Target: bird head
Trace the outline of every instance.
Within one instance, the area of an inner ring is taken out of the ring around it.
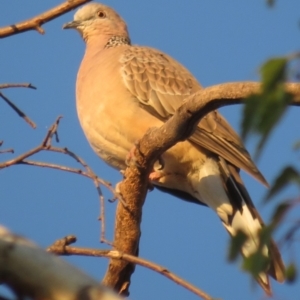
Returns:
[[[99,3],[90,3],[82,7],[75,13],[74,17],[74,21],[69,22],[63,25],[63,29],[76,29],[81,35],[86,42],[87,42],[90,37],[104,35],[109,37],[113,36],[117,36],[128,37],[127,25],[121,17],[111,8],[105,5]]]

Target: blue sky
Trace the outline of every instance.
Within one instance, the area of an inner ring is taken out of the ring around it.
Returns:
[[[262,1],[210,1],[206,0],[172,1],[153,1],[112,0],[104,3],[115,8],[127,22],[133,43],[157,48],[171,55],[191,70],[203,86],[235,81],[258,80],[259,65],[268,58],[292,53],[300,50],[299,36],[300,5],[297,0],[280,1],[271,9]],[[17,155],[39,144],[58,115],[63,115],[59,130],[60,142],[58,146],[67,147],[83,158],[99,176],[115,184],[121,179],[121,175],[104,164],[91,150],[78,123],[75,106],[75,82],[77,70],[84,52],[84,44],[76,32],[62,30],[62,24],[73,19],[73,11],[45,25],[46,35],[41,35],[33,31],[2,39],[0,51],[0,83],[31,82],[38,90],[17,89],[5,90],[4,93],[29,115],[37,124],[37,129],[33,130],[0,99],[1,124],[0,129],[0,140],[4,140],[3,148],[14,148]],[[153,190],[148,196],[144,207],[140,248],[140,256],[161,264],[201,288],[213,297],[225,299],[261,299],[263,294],[260,288],[252,284],[248,275],[241,271],[238,264],[230,264],[226,259],[229,238],[215,214],[207,208],[187,203]],[[33,240],[42,246],[47,246],[55,240],[68,234],[75,234],[78,238],[78,246],[105,248],[99,242],[100,230],[98,221],[99,205],[96,191],[91,181],[77,175],[34,167],[14,166],[1,171],[0,206],[1,222],[12,230]],[[258,163],[267,180],[272,182],[284,164],[299,165],[299,154],[291,150],[294,141],[299,139],[299,127],[298,108],[289,110],[280,124],[273,133]],[[141,267],[137,267],[132,279],[130,299],[199,299],[194,295],[159,275]],[[24,1],[22,7],[18,1],[2,1],[0,27],[29,18],[59,4],[59,0],[38,1]],[[108,265],[106,259],[72,257],[67,259],[100,281]],[[270,218],[274,204],[264,206],[261,201],[267,190],[247,175],[243,174],[246,185],[257,207],[266,221]],[[300,281],[293,285],[272,283],[276,299],[294,299],[300,288]],[[35,160],[52,162],[79,167],[70,157],[49,153],[36,155]],[[235,129],[240,132],[241,107],[236,106],[221,110]],[[107,238],[112,240],[114,213],[116,205],[106,202]],[[283,247],[281,251],[286,262],[299,258],[299,241],[292,247]],[[288,199],[300,194],[298,189],[291,188],[281,193],[277,200]],[[288,216],[287,225],[295,219],[299,214],[299,210]],[[252,154],[254,149],[253,138],[245,144]],[[13,158],[12,154],[1,154],[1,160]],[[110,197],[110,193],[103,188],[106,198]],[[282,230],[274,237],[280,238]]]

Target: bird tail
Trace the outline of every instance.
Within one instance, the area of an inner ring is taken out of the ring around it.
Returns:
[[[219,168],[223,180],[223,184],[233,208],[232,214],[228,216],[227,222],[222,219],[223,224],[224,226],[231,236],[235,236],[238,231],[240,230],[245,233],[248,238],[241,249],[242,254],[244,257],[248,257],[252,254],[257,251],[260,243],[258,233],[264,226],[264,224],[251,199],[242,181],[237,168],[227,163],[224,159],[220,158],[219,161]],[[285,268],[280,253],[275,243],[272,239],[268,245],[264,245],[262,249],[262,254],[269,258],[269,263],[265,271],[259,273],[256,279],[257,281],[268,295],[272,294],[268,275],[269,275],[279,282],[283,282],[285,278]]]

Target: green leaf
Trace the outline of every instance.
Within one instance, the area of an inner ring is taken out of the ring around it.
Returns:
[[[236,235],[237,236],[232,237],[232,239],[230,245],[228,256],[228,260],[231,261],[232,261],[236,260],[239,254],[240,254],[241,248],[246,241],[247,239],[247,237],[245,233],[239,230]]]
[[[267,61],[260,69],[262,84],[261,93],[249,96],[244,107],[242,125],[242,135],[243,139],[247,138],[249,134],[255,134],[260,137],[257,145],[256,156],[259,155],[273,128],[283,115],[288,105],[292,100],[292,96],[285,91],[284,84],[286,78],[288,58],[274,58]]]
[[[298,151],[296,150],[300,150],[300,141],[299,140],[297,141],[293,144],[293,150]]]
[[[285,203],[282,203],[275,207],[275,209],[272,216],[271,221],[273,228],[277,226],[281,221],[288,211],[292,204],[289,202]]]
[[[273,91],[274,88],[276,88],[277,84],[280,83],[284,82],[286,79],[286,69],[288,61],[287,58],[283,58],[282,57],[278,58],[273,58],[265,62],[262,66],[260,70],[261,75],[262,79],[263,89],[264,92]]]
[[[261,251],[265,245],[269,245],[271,241],[272,238],[273,228],[274,230],[273,226],[264,226],[259,232],[259,239],[260,243],[257,252]]]
[[[260,273],[266,270],[269,264],[270,260],[269,258],[265,256],[261,253],[259,252],[255,252],[257,253],[254,253],[248,257],[244,259],[243,268],[245,270],[251,273],[255,278],[258,277],[259,273]]]
[[[286,274],[285,274],[287,282],[292,283],[296,280],[297,276],[297,269],[295,265],[295,264],[292,263],[286,267]]]
[[[245,140],[248,136],[248,135],[251,131],[256,131],[257,123],[259,118],[257,112],[260,107],[260,103],[263,103],[263,99],[262,99],[261,95],[257,94],[258,95],[252,95],[248,97],[243,109],[242,130],[242,138]]]
[[[296,169],[291,166],[286,166],[281,172],[275,180],[275,181],[265,198],[265,202],[266,202],[289,184],[291,183],[295,183],[299,185],[300,187],[300,174]]]
[[[273,228],[274,230],[273,226],[265,226],[260,230],[259,235],[259,245],[256,251],[257,252],[252,253],[249,257],[245,257],[242,265],[243,269],[251,273],[254,277],[255,278],[257,278],[260,273],[266,271],[269,265],[270,261],[270,257],[268,257],[263,254],[263,250],[266,245],[270,245],[272,238]]]

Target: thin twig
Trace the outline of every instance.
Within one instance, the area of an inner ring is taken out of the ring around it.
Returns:
[[[100,204],[100,214],[98,218],[98,219],[101,223],[101,229],[100,242],[104,242],[103,243],[107,242],[105,238],[105,207],[103,194],[99,183],[96,175],[86,163],[79,157],[77,155],[66,148],[65,149],[66,153],[70,155],[72,157],[78,162],[86,169],[87,173],[93,181],[97,190],[99,196]],[[110,242],[107,243],[111,244]]]
[[[64,14],[87,2],[92,0],[69,0],[39,15],[25,21],[12,25],[7,26],[0,29],[0,38],[4,38],[16,34],[31,30],[35,30],[42,34],[46,33],[41,26],[47,22]]]
[[[59,116],[54,123],[47,132],[47,133],[45,137],[40,145],[10,160],[2,163],[0,163],[0,169],[8,167],[17,164],[21,162],[25,159],[43,150],[48,150],[49,146],[50,146],[52,137],[57,129],[57,127],[61,118],[61,116]]]
[[[14,153],[14,150],[11,148],[7,149],[0,150],[0,154],[7,153]],[[0,148],[2,146],[4,141],[0,140]]]
[[[100,215],[98,219],[101,221],[101,232],[100,241],[107,244],[114,245],[105,238],[105,201],[100,185],[107,187],[116,199],[119,195],[115,192],[110,183],[105,181],[98,177],[86,163],[85,161],[73,152],[65,148],[54,147],[51,143],[54,136],[58,142],[58,134],[57,130],[62,117],[60,115],[55,121],[46,134],[40,145],[10,160],[0,163],[0,169],[20,164],[27,165],[42,167],[46,167],[60,170],[82,175],[89,178],[93,180],[95,186],[99,197],[100,205]],[[85,172],[80,169],[71,168],[69,167],[50,163],[27,160],[27,158],[41,151],[50,151],[64,154],[69,156],[76,160],[86,171]]]
[[[34,166],[50,168],[68,172],[84,176],[90,179],[92,179],[96,187],[98,194],[100,202],[100,210],[98,220],[101,221],[101,231],[100,242],[103,243],[113,246],[113,243],[109,241],[105,238],[106,225],[105,216],[105,201],[104,197],[100,188],[100,184],[102,184],[107,188],[108,188],[113,195],[115,195],[116,194],[114,190],[109,183],[106,182],[101,179],[97,176],[95,177],[89,173],[85,172],[80,169],[77,169],[61,165],[51,163],[35,161],[23,159],[23,160],[15,164],[20,164]],[[53,151],[51,147],[46,150]]]
[[[58,170],[64,171],[81,175],[88,178],[93,179],[90,174],[87,173],[80,169],[73,168],[61,165],[51,163],[35,161],[31,160],[23,159],[21,161],[10,163],[9,167],[10,166],[15,164],[16,165],[25,165],[41,167],[50,168]],[[98,183],[104,186],[112,193],[113,197],[119,197],[110,183],[96,176],[96,179]],[[0,165],[0,169],[8,166],[4,165],[4,164],[5,163],[1,164]],[[52,151],[54,149],[50,148],[46,150]]]
[[[47,133],[40,146],[42,148],[47,147],[47,148],[51,146],[52,138],[54,134],[56,137],[57,140],[57,131],[59,124],[59,123],[62,118],[62,116],[58,116],[54,123],[52,124]]]
[[[14,153],[14,150],[11,148],[8,149],[0,150],[0,154],[7,153]]]
[[[117,199],[119,196],[115,191],[111,184],[108,182],[102,179],[97,176],[95,178],[89,173],[82,171],[84,170],[69,167],[61,165],[51,163],[36,161],[24,159],[20,161],[15,163],[16,164],[34,166],[48,168],[56,169],[57,170],[64,171],[80,175],[97,181],[98,184],[101,185],[100,184],[104,186],[112,193],[113,197]],[[110,245],[112,243],[108,241],[104,238],[100,241]],[[99,220],[103,219],[102,214],[100,214]],[[52,147],[46,150],[52,151],[54,151]],[[2,167],[0,163],[0,170],[1,168]]]
[[[17,163],[16,164],[42,167],[55,169],[58,170],[64,171],[77,174],[90,178],[90,176],[85,172],[84,172],[80,169],[73,168],[61,165],[51,163],[43,162],[28,160],[25,159]]]
[[[136,265],[139,265],[154,271],[166,277],[181,286],[192,292],[198,296],[206,300],[212,300],[213,298],[203,291],[164,267],[155,263],[139,257],[131,255],[115,250],[105,250],[95,249],[76,247],[71,247],[69,246],[74,240],[71,243],[67,236],[66,238],[56,241],[54,244],[47,248],[47,251],[53,253],[60,255],[78,255],[82,256],[103,257],[111,258],[126,261]]]
[[[2,93],[0,91],[0,96],[14,111],[28,123],[31,127],[35,129],[36,128],[36,124],[22,111],[12,102]]]
[[[279,240],[279,245],[283,245],[292,240],[297,231],[300,229],[300,220],[297,220],[293,226],[292,225],[284,235],[280,241]]]
[[[0,84],[0,89],[10,88],[14,88],[19,87],[25,88],[38,89],[30,83],[9,83],[7,84]]]

